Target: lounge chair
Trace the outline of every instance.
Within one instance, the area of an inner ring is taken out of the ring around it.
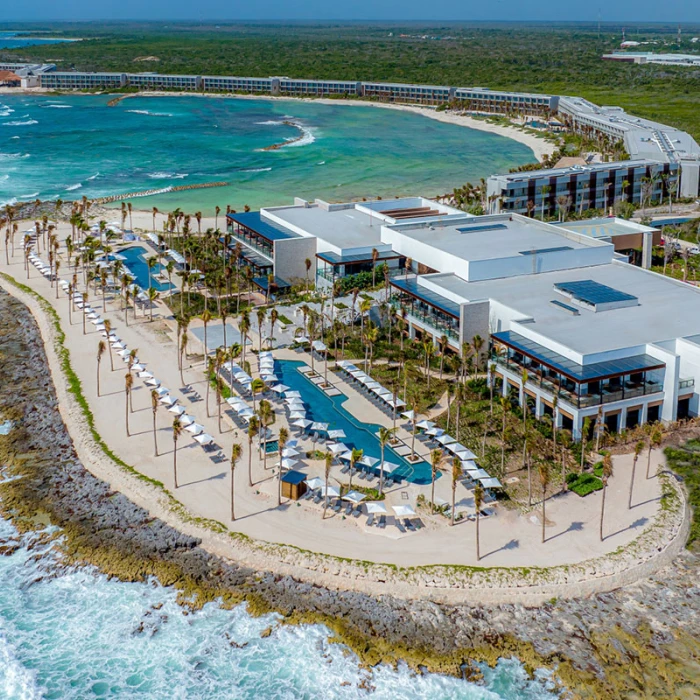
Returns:
[[[337,513],[341,511],[342,506],[341,502],[339,501],[340,500],[336,501],[332,507],[332,510]]]
[[[361,508],[358,504],[352,512],[352,516],[355,518],[357,518],[361,515],[362,511],[361,512]]]
[[[317,494],[314,498],[314,503],[316,504],[320,504],[323,499],[323,497],[319,494]]]
[[[423,529],[421,528],[425,527],[420,518],[416,518],[412,520],[412,523],[416,530]]]
[[[379,519],[378,527],[383,530],[386,526],[386,517],[385,515],[381,515]]]
[[[404,520],[404,524],[407,530],[412,532],[415,531],[415,527],[409,518],[405,518]]]
[[[345,515],[349,517],[352,511],[353,507],[352,503],[349,503],[345,509]]]
[[[369,515],[366,522],[366,526],[372,526],[374,523],[375,518],[375,514],[373,513],[371,514],[369,514]]]
[[[400,532],[405,533],[406,531],[405,527],[401,523],[399,519],[395,519],[395,524],[397,528]]]
[[[347,474],[350,470],[350,466],[348,465],[346,465],[340,470],[342,474]]]
[[[302,497],[304,500],[308,500],[312,498],[313,494],[313,491],[309,490],[307,490]]]

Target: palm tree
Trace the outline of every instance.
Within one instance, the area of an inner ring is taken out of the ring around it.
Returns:
[[[210,417],[209,402],[210,387],[212,379],[215,373],[216,369],[216,362],[215,358],[211,357],[207,357],[206,360],[207,365],[206,374],[206,405],[207,417]]]
[[[663,439],[663,435],[660,429],[656,428],[652,432],[649,440],[648,453],[647,469],[646,474],[646,479],[649,479],[650,464],[651,454],[653,448],[658,448],[661,444]]]
[[[454,526],[455,520],[455,508],[456,490],[457,484],[462,475],[461,461],[456,455],[452,461],[452,498],[451,521],[451,526]]]
[[[364,455],[364,451],[360,449],[354,448],[351,451],[350,463],[349,480],[349,490],[352,490],[352,479],[356,464],[362,459]]]
[[[632,505],[633,486],[634,486],[635,477],[637,461],[639,457],[645,446],[643,441],[641,440],[636,443],[634,451],[632,470],[631,478],[630,482],[628,504],[628,509],[631,509]]]
[[[475,362],[475,372],[474,376],[476,377],[480,368],[480,364],[482,349],[485,341],[478,333],[472,338],[472,345],[474,350]]]
[[[279,432],[278,441],[279,452],[281,457],[284,450],[289,437],[289,430],[285,427],[281,427]],[[278,473],[278,507],[281,503],[281,483],[282,471],[280,466]]]
[[[327,518],[326,517],[326,513],[328,505],[329,498],[328,493],[328,485],[333,456],[331,452],[327,451],[325,455],[325,466],[324,470],[325,476],[325,495],[323,515],[323,519]]]
[[[126,401],[125,406],[126,432],[128,437],[130,436],[129,427],[129,416],[130,398],[131,392],[133,385],[133,375],[128,371],[125,376],[125,397]]]
[[[86,314],[85,308],[82,309],[82,317],[83,335],[87,334],[86,333]],[[85,291],[82,295],[82,299],[83,307],[87,306],[88,299],[88,295]]]
[[[425,363],[425,373],[427,380],[427,388],[430,389],[430,361],[434,353],[435,348],[431,337],[428,336],[424,339],[421,347],[424,355]]]
[[[493,411],[494,386],[496,377],[495,373],[496,371],[496,363],[491,363],[489,367],[489,375],[490,405],[490,412],[492,415]]]
[[[257,436],[259,428],[258,424],[258,420],[256,416],[252,416],[249,421],[247,433],[248,437],[248,463],[249,485],[252,489],[253,484],[252,477],[252,453],[253,439]]]
[[[505,475],[505,450],[506,438],[507,416],[511,409],[511,405],[510,400],[506,397],[501,397],[500,401],[502,412],[502,425],[501,448],[501,473]]]
[[[267,433],[267,428],[275,422],[275,414],[270,402],[264,399],[261,399],[258,411],[259,420],[263,435],[266,437]],[[265,439],[265,446],[263,449],[263,454],[264,470],[266,470],[267,448]]]
[[[546,542],[545,541],[546,514],[545,510],[546,496],[546,491],[550,478],[550,472],[548,463],[541,457],[538,462],[538,470],[542,492],[542,543]]]
[[[173,447],[174,445],[173,454],[174,482],[174,488],[178,489],[177,466],[177,448],[178,440],[184,430],[179,417],[175,417],[172,427],[173,435]]]
[[[581,453],[580,472],[583,472],[585,461],[586,451],[591,422],[589,417],[585,417],[583,421],[582,427],[581,440]]]
[[[613,465],[611,455],[605,455],[603,459],[603,466],[602,477],[603,489],[601,507],[600,532],[600,541],[604,541],[603,530],[604,513],[605,505],[605,500],[608,481],[613,473]]]
[[[434,449],[431,453],[431,507],[433,511],[435,510],[434,497],[434,490],[436,477],[444,457],[442,450],[438,449]]]
[[[438,341],[440,353],[440,362],[439,377],[442,381],[443,375],[444,361],[449,341],[447,335],[442,335]]]
[[[479,482],[477,482],[474,489],[474,499],[476,515],[476,549],[477,561],[481,560],[480,551],[480,533],[479,529],[480,521],[480,513],[483,502],[483,497],[484,495],[483,488]]]
[[[155,304],[159,297],[159,293],[154,287],[150,287],[147,291],[147,296],[149,303],[149,322],[153,322],[153,308]]]
[[[256,311],[256,316],[258,324],[259,344],[259,352],[262,352],[262,345],[263,333],[262,328],[265,321],[266,315],[266,311],[263,307],[259,307]]]
[[[256,395],[259,393],[263,393],[267,388],[263,380],[259,378],[255,378],[250,385],[250,389],[253,396],[253,410],[256,411]]]
[[[100,397],[100,368],[102,357],[106,349],[106,343],[101,339],[98,343],[97,356],[97,396]]]
[[[373,289],[376,285],[376,264],[379,257],[379,253],[377,249],[373,248],[371,252],[372,262],[372,283]]]
[[[234,499],[234,485],[235,481],[234,478],[236,465],[240,461],[242,454],[242,447],[240,443],[234,443],[232,446],[230,462],[231,492],[231,517],[232,521],[235,521]]]
[[[110,336],[112,328],[110,319],[104,319],[103,324],[105,327],[105,332],[107,336],[107,344],[110,360],[111,371],[114,371],[113,359],[112,350],[112,346],[110,340]],[[70,304],[69,306],[69,313],[70,311]]]
[[[272,348],[272,341],[274,338],[274,327],[277,322],[279,317],[279,313],[276,308],[273,307],[270,311],[269,315],[270,325],[270,343],[269,348]]]
[[[305,288],[306,293],[308,294],[309,288],[309,273],[312,266],[312,261],[310,258],[306,258],[304,262],[305,266],[305,277],[306,281]]]
[[[155,456],[158,457],[159,455],[158,451],[157,436],[157,413],[159,406],[159,397],[158,393],[155,389],[151,389],[152,414],[153,430],[154,445],[155,451]]]
[[[359,307],[361,324],[361,330],[360,328],[361,337],[364,333],[364,322],[365,314],[368,314],[371,309],[372,303],[371,299],[363,299],[361,302]]]
[[[384,479],[384,457],[386,445],[390,443],[395,433],[395,429],[393,428],[380,427],[378,434],[380,449],[381,463],[380,468],[379,493],[380,497],[383,493]]]

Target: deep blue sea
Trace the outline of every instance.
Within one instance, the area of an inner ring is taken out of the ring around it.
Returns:
[[[177,192],[134,200],[136,208],[181,209],[209,213],[217,206],[238,209],[291,203],[295,196],[341,201],[352,198],[417,194],[433,196],[534,159],[530,148],[501,136],[436,121],[416,114],[372,107],[333,105],[296,101],[186,97],[132,97],[110,108],[108,96],[82,95],[1,95],[0,100],[0,202],[38,198],[45,200],[90,198],[199,183],[226,181],[228,187]],[[274,144],[284,144],[276,150],[263,150]]]
[[[88,567],[64,571],[50,544],[30,550],[25,545],[12,554],[0,557],[0,698],[6,700],[120,698],[228,700],[233,699],[334,699],[421,700],[425,698],[479,700],[554,700],[555,695],[544,671],[531,681],[517,659],[503,659],[493,670],[485,666],[483,686],[437,675],[416,675],[404,667],[394,669],[381,665],[370,672],[360,668],[356,657],[341,645],[328,643],[329,631],[323,626],[281,626],[275,614],[255,619],[241,606],[229,611],[210,603],[200,611],[187,614],[176,602],[176,592],[155,583],[123,583],[105,578]],[[12,524],[0,518],[0,545],[20,539]],[[273,629],[269,636],[260,636],[268,627]],[[370,694],[360,684],[375,688]]]

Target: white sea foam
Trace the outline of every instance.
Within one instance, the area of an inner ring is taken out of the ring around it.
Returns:
[[[3,207],[7,205],[12,206],[13,206],[18,202],[17,198],[11,198],[7,200],[0,200],[0,207]],[[4,179],[0,177],[0,180]]]
[[[0,160],[10,160],[21,159],[26,158],[30,156],[30,154],[16,153],[0,153]]]
[[[92,181],[96,179],[96,178],[100,176],[100,174],[99,172],[94,175],[87,178],[88,181]]]
[[[20,139],[20,136],[16,135],[14,136],[12,136],[11,139]]]
[[[315,127],[304,126],[300,124],[295,124],[296,127],[299,128],[302,133],[302,137],[297,140],[291,140],[287,143],[280,147],[282,148],[300,147],[312,144],[316,141],[316,135],[317,128]]]
[[[24,200],[35,199],[41,193],[37,191],[37,192],[26,194],[20,195],[20,200]]]
[[[16,651],[4,636],[0,633],[0,697],[15,700],[29,700],[43,696],[36,684],[34,675],[30,670],[22,665],[16,658]]]
[[[321,161],[316,164],[318,165],[325,165],[326,163],[326,161]]]
[[[18,120],[6,122],[3,122],[3,125],[10,126],[20,126],[37,124],[38,121],[34,119],[29,119],[24,121]]]
[[[242,172],[250,173],[267,172],[272,170],[272,167],[267,167],[263,168],[258,168],[244,169]]]
[[[69,105],[57,103],[55,104],[49,104],[44,107],[46,108],[67,109],[72,107],[73,106]]]
[[[257,125],[283,125],[285,121],[279,120],[268,120],[266,121],[256,122]]]
[[[156,112],[152,112],[148,110],[125,110],[128,112],[136,114],[140,114],[149,116],[162,117],[170,117],[175,116],[170,113]]]
[[[82,188],[82,183],[78,183],[73,185],[65,187],[65,189],[68,191],[73,191]]]
[[[149,173],[147,177],[154,179],[184,179],[189,175],[186,173],[173,173],[157,171],[159,172]]]

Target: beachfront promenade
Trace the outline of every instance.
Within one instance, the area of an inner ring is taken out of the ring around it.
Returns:
[[[128,349],[137,348],[139,361],[163,383],[222,449],[227,460],[217,463],[185,432],[178,442],[179,489],[173,489],[173,463],[172,414],[161,406],[157,416],[159,456],[154,456],[150,391],[139,378],[134,381],[133,412],[129,416],[131,438],[125,435],[125,363],[114,354],[115,371],[111,371],[108,353],[102,358],[101,395],[97,397],[96,354],[101,335],[89,321],[84,335],[81,314],[76,312],[69,323],[69,300],[62,290],[57,291],[32,265],[27,279],[21,252],[17,249],[8,267],[3,257],[0,269],[37,292],[55,308],[66,336],[65,343],[95,418],[95,427],[106,443],[122,460],[143,474],[162,482],[194,516],[213,519],[253,538],[337,556],[392,564],[404,567],[437,564],[477,565],[474,522],[466,519],[451,527],[447,518],[418,511],[426,527],[417,532],[404,532],[391,525],[381,530],[366,524],[367,517],[347,518],[332,512],[322,521],[322,507],[306,502],[277,504],[277,483],[271,468],[279,459],[270,457],[265,471],[255,444],[252,455],[254,488],[248,486],[248,436],[225,416],[219,434],[213,390],[208,418],[205,401],[191,403],[182,392],[175,339],[175,327],[164,304],[158,303],[152,324],[141,311],[136,319],[131,311],[127,326],[118,300],[108,298],[104,313],[102,296],[90,294],[89,303],[104,318],[110,319],[114,331]],[[547,503],[546,543],[541,542],[540,507],[526,514],[498,506],[495,516],[480,521],[481,559],[478,565],[489,567],[542,567],[580,562],[619,549],[639,536],[653,521],[659,509],[660,484],[658,478],[645,479],[645,468],[638,468],[634,491],[634,507],[628,511],[627,502],[632,456],[615,457],[615,470],[606,496],[605,541],[599,542],[600,493],[581,498],[572,493],[551,497]],[[347,399],[343,407],[358,420],[391,427],[392,421],[338,374],[329,373],[329,379]],[[431,486],[403,483],[388,490],[386,506],[405,504],[415,508],[419,494],[429,499]],[[228,459],[233,442],[241,443],[244,452],[236,470],[235,496],[236,522],[230,520],[230,475]],[[197,362],[186,362],[183,379],[204,397],[207,393],[202,358]],[[436,497],[451,503],[451,480],[447,472],[436,482]],[[274,352],[275,359],[311,362],[309,356],[280,348]],[[306,459],[308,476],[322,476],[323,461]],[[348,483],[348,478],[335,464],[331,473],[331,484]],[[287,419],[279,403],[275,403],[276,416],[275,435]],[[457,488],[457,502],[471,496],[462,483]],[[663,459],[660,452],[652,453],[652,474]],[[59,225],[58,240],[63,240],[70,231],[69,225]],[[416,441],[418,453],[425,457],[429,449]],[[189,351],[202,352],[193,337]],[[410,442],[409,432],[402,428],[398,436]],[[258,362],[249,356],[255,377]],[[308,438],[301,448],[313,448]],[[253,333],[253,348],[258,346],[257,336]],[[12,285],[2,284],[13,293]],[[292,438],[298,429],[290,428]]]

